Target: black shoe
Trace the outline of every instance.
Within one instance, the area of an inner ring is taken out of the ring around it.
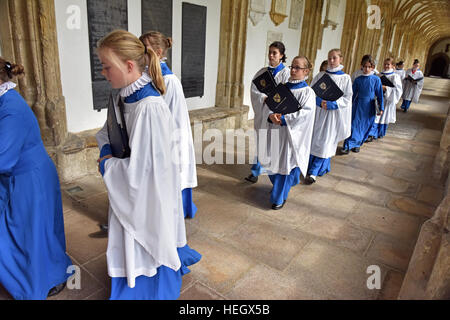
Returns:
[[[352,148],[351,151],[355,153],[359,153],[360,151],[360,147],[354,147],[356,148]]]
[[[403,112],[406,113],[407,111],[407,109],[403,109]]]
[[[282,209],[285,203],[286,203],[286,199],[282,204],[278,205],[274,204],[272,204],[272,209],[274,210],[278,210]]]
[[[101,230],[101,231],[108,232],[109,228],[109,225],[107,224],[99,224],[99,226]]]
[[[371,142],[375,139],[374,138],[373,136],[369,136],[366,141],[367,142]]]
[[[51,297],[56,295],[60,293],[66,286],[66,282],[64,282],[59,285],[56,286],[51,289],[50,290],[47,297]]]
[[[250,182],[252,183],[256,183],[258,181],[258,177],[253,175],[254,174],[250,174],[249,176],[245,178],[245,180]]]
[[[316,179],[315,179],[308,175],[305,179],[305,184],[310,185],[316,182]]]
[[[346,155],[349,154],[349,150],[344,148],[341,148],[340,151],[341,156],[342,155]]]

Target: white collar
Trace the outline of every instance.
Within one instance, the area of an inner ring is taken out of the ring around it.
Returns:
[[[344,67],[343,65],[339,65],[338,67],[332,69],[328,68],[327,67],[327,71],[332,72],[336,72],[341,71]]]
[[[16,84],[10,81],[9,81],[0,85],[0,96],[4,95],[6,92],[16,87]]]
[[[302,80],[292,80],[290,77],[288,81],[290,83],[296,84],[307,80],[308,78],[308,76],[307,76]]]
[[[121,97],[125,98],[131,95],[142,88],[149,83],[153,81],[152,80],[149,75],[145,72],[143,72],[141,77],[137,80],[131,84],[126,87],[121,89],[119,93]]]
[[[385,69],[382,73],[383,74],[389,74],[394,72],[394,69],[390,69],[386,71]]]

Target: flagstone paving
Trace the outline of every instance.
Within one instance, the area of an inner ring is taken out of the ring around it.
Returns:
[[[184,277],[180,300],[231,299],[396,299],[423,222],[430,218],[444,195],[444,186],[431,178],[433,159],[438,150],[441,134],[448,109],[448,98],[424,95],[419,104],[412,104],[412,110],[406,114],[397,109],[397,123],[390,126],[386,138],[362,146],[360,154],[333,157],[331,172],[310,186],[300,184],[292,189],[285,207],[279,211],[271,211],[270,196],[271,184],[267,176],[263,176],[253,185],[242,179],[250,173],[250,165],[198,165],[199,186],[194,190],[194,200],[199,209],[195,218],[186,222],[188,244],[203,255],[202,260],[190,268],[192,272]],[[67,289],[52,299],[87,300],[108,299],[110,286],[106,265],[107,239],[97,226],[107,221],[108,197],[101,176],[89,176],[62,186],[67,250],[74,263],[81,271],[81,289]],[[372,290],[367,287],[368,267],[376,265],[381,269],[381,288]],[[0,299],[10,299],[9,295],[0,287]]]

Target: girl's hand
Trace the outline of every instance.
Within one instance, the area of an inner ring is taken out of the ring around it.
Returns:
[[[272,122],[273,123],[279,125],[283,124],[282,123],[281,121],[281,117],[282,115],[280,114],[271,114],[269,117]]]
[[[102,173],[100,169],[100,164],[103,160],[112,158],[112,154],[111,156],[110,154],[105,156],[101,158],[100,157],[97,161],[98,165],[98,170],[101,175]]]
[[[323,100],[321,104],[322,109],[327,110],[327,101]]]

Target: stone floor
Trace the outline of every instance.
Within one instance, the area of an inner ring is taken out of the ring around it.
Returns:
[[[301,184],[292,189],[285,207],[279,211],[270,210],[269,193],[272,185],[267,177],[262,177],[257,184],[251,185],[242,179],[249,174],[249,165],[198,165],[199,186],[194,191],[194,200],[199,209],[195,219],[185,221],[189,245],[203,255],[202,261],[190,268],[192,272],[184,277],[181,298],[188,300],[231,299],[395,299],[398,293],[418,236],[421,224],[430,217],[443,196],[443,181],[433,181],[430,174],[449,106],[447,98],[432,95],[432,91],[425,91],[419,104],[412,104],[412,110],[405,114],[398,109],[398,123],[390,126],[387,136],[381,140],[363,145],[360,153],[334,157],[331,172],[312,186]],[[97,226],[107,220],[108,199],[105,187],[100,176],[90,176],[62,186],[67,249],[73,263],[81,268],[81,290],[66,289],[53,299],[78,300],[100,300],[109,298],[110,281],[107,274],[105,253],[108,242]],[[368,290],[367,285],[367,268],[373,264],[381,268],[381,290]],[[0,288],[0,299],[9,299],[9,295]]]

